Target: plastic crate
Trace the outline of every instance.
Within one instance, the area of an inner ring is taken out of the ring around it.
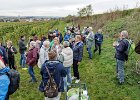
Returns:
[[[78,100],[81,100],[82,91],[83,89],[86,93],[88,97],[88,100],[90,100],[90,98],[88,94],[87,87],[85,83],[80,83],[82,84],[78,83],[80,84],[72,84],[67,86],[67,91],[69,90],[70,89],[75,88],[79,88],[79,95],[78,93],[79,97],[78,95]],[[66,92],[66,100],[69,100],[68,93],[69,92]]]

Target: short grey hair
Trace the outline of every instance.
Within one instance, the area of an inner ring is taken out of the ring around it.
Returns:
[[[50,45],[50,42],[47,40],[43,42],[43,46]]]
[[[64,41],[63,44],[64,47],[69,47],[70,43],[68,41]]]
[[[121,35],[123,35],[123,38],[128,38],[128,32],[125,30],[121,32]]]
[[[35,41],[31,41],[30,44],[30,46],[36,47],[36,42]]]

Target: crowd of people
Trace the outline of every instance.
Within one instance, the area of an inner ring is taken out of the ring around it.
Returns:
[[[65,31],[64,38],[58,29],[48,33],[48,36],[43,36],[39,41],[39,38],[35,35],[33,35],[32,39],[30,39],[26,46],[25,41],[26,40],[25,36],[21,36],[19,42],[20,64],[21,68],[26,70],[27,69],[26,65],[28,65],[28,72],[31,78],[31,79],[28,81],[33,83],[38,81],[35,75],[34,68],[37,65],[40,69],[40,73],[42,77],[42,80],[39,86],[39,90],[45,93],[48,89],[49,87],[48,83],[49,85],[52,81],[54,86],[55,84],[57,89],[58,87],[58,95],[52,99],[52,98],[45,97],[45,100],[60,100],[61,92],[67,91],[67,85],[70,85],[72,82],[72,80],[75,80],[75,84],[80,82],[80,77],[79,66],[82,60],[83,56],[84,45],[86,45],[86,49],[88,53],[90,61],[93,57],[93,53],[96,53],[97,50],[99,50],[99,56],[101,53],[101,49],[103,41],[103,36],[102,29],[100,29],[94,34],[92,27],[86,27],[81,31],[79,26],[77,27],[72,26],[70,27],[65,27]],[[7,96],[8,86],[10,82],[5,74],[4,75],[2,74],[6,72],[10,69],[8,68],[16,70],[15,61],[15,54],[18,52],[12,44],[12,41],[8,41],[5,49],[1,44],[0,47],[0,96],[0,100],[8,100]],[[114,42],[113,45],[116,49],[116,54],[115,56],[117,64],[117,77],[119,80],[120,84],[124,83],[124,62],[126,58],[126,52],[128,48],[129,44],[127,40],[125,40],[129,37],[127,31],[122,31],[120,34],[120,38],[118,42]],[[73,76],[71,76],[71,68],[73,65]],[[92,51],[93,46],[96,48]],[[6,91],[2,93],[1,91]]]

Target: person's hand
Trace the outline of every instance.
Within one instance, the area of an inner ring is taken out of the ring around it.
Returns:
[[[79,62],[76,64],[79,65],[81,63]]]
[[[117,42],[116,41],[113,43],[113,47],[116,47],[117,46]]]

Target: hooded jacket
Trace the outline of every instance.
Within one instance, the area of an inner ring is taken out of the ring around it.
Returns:
[[[48,68],[50,73],[54,72],[53,76],[56,83],[59,88],[58,89],[59,92],[63,92],[64,90],[63,76],[64,78],[66,75],[66,70],[65,72],[64,67],[62,63],[56,60],[57,61],[47,61],[49,60],[45,61],[46,62],[42,65],[40,73],[42,77],[42,81],[39,87],[39,90],[42,92],[44,92],[44,90],[49,78],[49,76],[47,72],[46,67]],[[55,69],[55,73],[54,71]]]

